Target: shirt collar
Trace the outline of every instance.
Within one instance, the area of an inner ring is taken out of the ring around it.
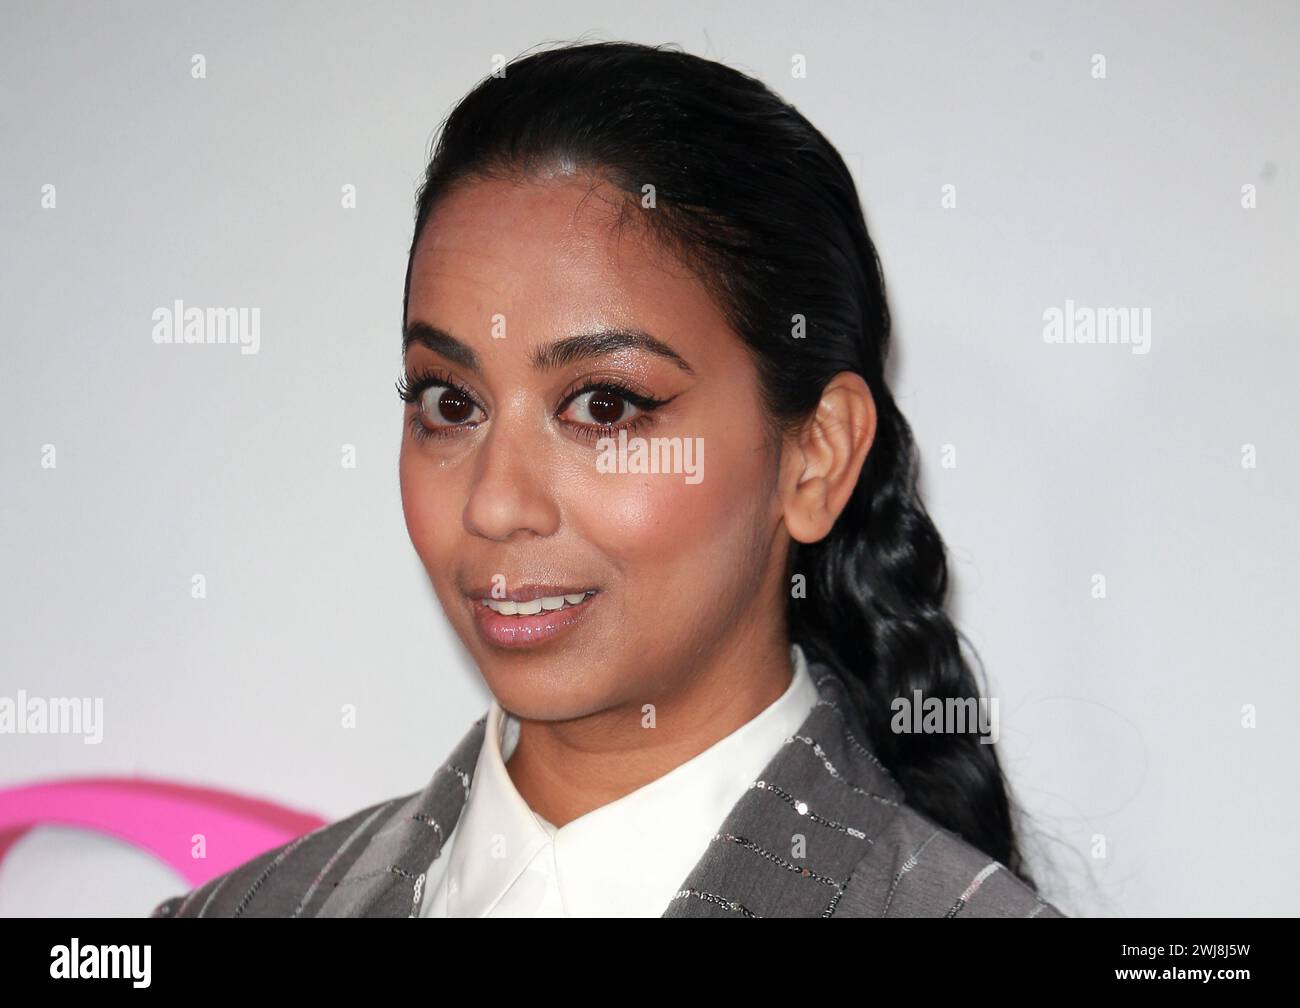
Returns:
[[[505,765],[518,739],[519,722],[492,699],[469,795],[448,857],[447,916],[483,916],[491,910],[544,848],[552,847],[553,867],[565,913],[570,916],[659,916],[709,844],[720,823],[784,742],[797,731],[820,698],[801,647],[791,644],[793,676],[784,694],[740,728],[663,776],[558,828],[534,813],[515,788]]]

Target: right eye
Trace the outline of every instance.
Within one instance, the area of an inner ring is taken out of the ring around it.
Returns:
[[[483,420],[481,408],[463,391],[449,385],[433,384],[420,391],[417,414],[422,425],[439,433],[446,433],[451,429],[463,426],[474,427]]]
[[[472,429],[485,418],[484,412],[472,395],[449,375],[435,370],[418,370],[401,374],[396,386],[401,401],[415,406],[408,423],[414,437],[453,436],[463,429]]]

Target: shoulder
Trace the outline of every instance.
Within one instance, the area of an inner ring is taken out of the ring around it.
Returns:
[[[874,838],[872,848],[858,863],[843,893],[837,916],[906,917],[1066,917],[1063,913],[1004,865],[950,831],[944,829],[910,806],[902,804]]]
[[[823,744],[822,760],[804,771],[803,788],[823,790],[825,807],[842,809],[858,828],[854,836],[866,839],[867,849],[847,862],[852,866],[836,900],[832,917],[1062,917],[1066,916],[1008,868],[950,830],[941,827],[907,801],[903,788],[875,755],[870,732],[861,712],[870,705],[862,681],[824,662],[816,662],[814,675],[824,700],[805,725]]]
[[[342,877],[373,836],[389,820],[385,812],[398,808],[412,796],[407,795],[377,803],[269,850],[185,893],[165,900],[154,908],[150,917],[284,917],[309,916],[329,894],[335,882]]]

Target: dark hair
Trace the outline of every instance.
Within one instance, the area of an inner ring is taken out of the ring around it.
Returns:
[[[793,543],[787,575],[805,574],[808,598],[790,598],[786,615],[789,638],[800,643],[810,661],[826,662],[852,681],[877,756],[903,788],[908,804],[1029,881],[1016,841],[1008,792],[994,748],[971,734],[900,734],[890,730],[891,702],[897,697],[975,698],[978,684],[961,651],[964,640],[945,611],[948,575],[944,546],[918,495],[916,451],[909,426],[892,398],[883,375],[891,321],[880,267],[850,172],[833,146],[802,115],[759,81],[729,67],[665,46],[602,42],[564,46],[518,58],[479,84],[449,113],[419,190],[411,257],[432,209],[456,184],[476,179],[521,177],[556,166],[583,171],[628,194],[627,213],[653,185],[654,207],[638,218],[699,275],[755,360],[773,433],[807,418],[833,375],[848,370],[865,378],[878,411],[877,432],[855,489],[829,535],[814,544]],[[804,337],[791,338],[798,316],[805,320]],[[403,314],[411,288],[409,259]]]

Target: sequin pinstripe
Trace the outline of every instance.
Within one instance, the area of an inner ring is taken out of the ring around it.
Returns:
[[[806,736],[796,735],[791,737],[791,740],[801,742],[811,747],[814,753],[821,761],[824,767],[830,774],[859,795],[872,799],[895,808],[899,806],[899,802],[880,794],[863,789],[845,778],[830,761],[825,752],[815,740]]]
[[[422,872],[415,880],[414,884],[412,906],[407,918],[418,918],[419,912],[423,887],[426,877],[426,873]]]
[[[444,765],[443,769],[453,773],[459,778],[463,791],[465,797],[468,798],[472,780],[471,774],[455,764],[449,762]]]
[[[291,916],[295,918],[300,916],[323,880],[341,857],[378,816],[384,813],[402,799],[395,798],[374,811],[349,835],[327,861],[304,894]]]
[[[199,912],[198,917],[203,917],[212,903],[215,896],[222,889],[226,883],[231,878],[231,874],[226,874],[221,877],[208,896]]]
[[[437,835],[438,840],[439,854],[445,842],[445,838],[440,825],[433,817],[425,813],[414,813],[409,817],[413,820],[422,822],[431,827]]]
[[[941,830],[935,829],[926,839],[906,860],[901,869],[895,874],[881,917],[887,916],[890,907],[903,877],[907,873],[917,866],[921,855],[933,840],[940,834]]]
[[[439,823],[431,816],[425,813],[415,813],[410,818],[428,825],[437,833],[438,845],[433,860],[440,857],[446,839]],[[427,872],[421,872],[414,880],[412,903],[408,918],[418,918],[423,888]],[[463,792],[464,800],[468,800],[472,779],[472,775],[450,761],[443,767],[458,776]],[[413,877],[408,873],[403,872],[394,866],[391,870],[407,878]],[[485,724],[486,718],[481,719]]]
[[[368,880],[377,876],[388,874],[393,874],[412,881],[418,876],[395,865],[389,865],[382,868],[375,869],[361,874],[347,877],[334,884],[334,888]]]
[[[829,917],[833,914],[848,884],[848,880],[842,883],[786,860],[753,842],[730,833],[718,833],[713,839],[734,842],[786,870],[803,877],[811,878],[819,883],[836,889],[830,902],[820,916],[824,918]],[[691,890],[681,890],[678,896],[694,892]],[[729,907],[733,904],[740,907],[735,901],[725,901]],[[759,916],[750,912],[747,916]]]
[[[839,885],[830,902],[821,915],[822,918],[830,918],[834,914],[843,895],[853,878],[855,872],[850,872],[850,874],[843,884]]]
[[[811,810],[806,802],[799,800],[773,783],[761,780],[753,782],[750,787],[771,792],[790,805],[797,814],[826,827],[866,841],[868,844],[873,842],[862,830],[821,816]]]
[[[232,917],[240,917],[255,894],[277,867],[298,847],[313,834],[306,834],[289,843],[271,862],[257,879],[251,885],[234,909]]]
[[[193,888],[184,898],[177,907],[173,916],[180,916],[195,898],[196,899],[203,886],[201,885]]]
[[[830,902],[827,907],[820,916],[823,918],[830,918],[834,913],[843,894],[847,886],[847,882],[845,886],[841,886],[837,891]]]
[[[724,832],[716,834],[712,840],[719,841],[733,842],[758,855],[784,869],[800,876],[811,878],[823,885],[839,888],[841,884],[830,878],[788,861],[771,851],[752,841],[734,834]]]
[[[822,698],[816,706],[828,706],[841,716],[842,724],[842,733],[845,738],[855,750],[871,762],[891,781],[895,780],[891,772],[875,754],[858,740],[848,728],[848,718],[842,706],[836,701]],[[843,689],[842,683],[832,676],[825,676],[815,682],[824,693],[823,684],[829,681],[835,684],[837,688]]]
[[[946,918],[955,917],[988,877],[1002,867],[998,862],[992,861],[981,870],[945,915]]]
[[[736,901],[730,900],[717,894],[688,887],[678,891],[674,896],[674,900],[682,898],[694,897],[706,902],[714,904],[748,918],[755,918],[760,916]]]

